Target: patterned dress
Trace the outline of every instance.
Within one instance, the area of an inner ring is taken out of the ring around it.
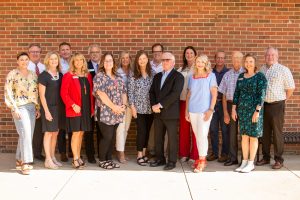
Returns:
[[[261,137],[263,133],[263,109],[260,110],[259,118],[257,123],[252,123],[252,117],[256,109],[256,105],[263,106],[267,85],[267,81],[264,75],[260,72],[259,72],[253,76],[249,78],[245,78],[244,75],[245,73],[240,74],[238,78],[233,100],[233,104],[237,106],[237,113],[239,120],[239,126],[241,135],[247,135],[253,137]]]

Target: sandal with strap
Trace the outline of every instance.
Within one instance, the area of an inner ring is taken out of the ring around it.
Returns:
[[[77,159],[79,160],[80,166],[85,167],[86,165],[86,164],[81,158]]]
[[[206,165],[206,159],[200,159],[198,164],[196,168],[194,169],[194,173],[204,172],[202,171],[205,169]]]
[[[197,160],[194,160],[196,161],[192,164],[191,168],[194,169],[197,167],[200,161],[198,158]]]
[[[141,157],[144,159],[145,163],[149,163],[149,158],[146,156]]]
[[[110,162],[114,168],[120,168],[120,165],[116,163],[111,160],[107,161]]]
[[[83,169],[83,166],[80,165],[79,159],[74,160],[72,162],[72,166],[76,169]]]
[[[22,163],[21,169],[21,173],[24,175],[29,175],[30,173],[30,166],[28,164],[24,163],[23,165]]]
[[[16,160],[16,168],[17,170],[21,170],[23,163],[21,160]],[[33,168],[33,166],[28,164],[27,163],[29,170],[32,170]]]
[[[142,166],[146,166],[147,164],[147,163],[144,159],[143,157],[139,157],[141,158],[137,158],[137,164],[141,165]]]
[[[99,167],[103,168],[104,169],[110,169],[108,170],[113,169],[114,169],[114,168],[111,162],[109,161],[99,161]]]

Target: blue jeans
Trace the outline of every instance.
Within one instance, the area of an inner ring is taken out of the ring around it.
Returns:
[[[20,112],[20,119],[16,119],[14,118],[15,125],[19,136],[17,149],[16,154],[16,160],[20,160],[24,163],[29,163],[33,162],[32,138],[33,136],[34,129],[35,123],[35,116],[36,112],[35,105],[32,103],[21,106],[18,107],[18,108]]]
[[[210,126],[210,135],[213,153],[217,158],[219,154],[219,126],[221,126],[222,138],[222,148],[221,155],[228,155],[229,153],[229,126],[224,123],[224,116],[222,104],[222,101],[217,101],[215,107],[215,111],[212,118]]]

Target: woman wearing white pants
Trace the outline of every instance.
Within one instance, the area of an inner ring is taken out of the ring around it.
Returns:
[[[125,111],[125,116],[124,114],[123,122],[119,124],[119,125],[116,132],[116,149],[118,153],[118,159],[120,163],[126,163],[125,152],[124,154],[125,149],[125,145],[132,117],[132,115],[131,108],[128,106]],[[131,63],[131,57],[129,53],[130,52],[124,51],[120,53],[120,62],[119,67],[117,71],[118,75],[123,79],[125,87],[126,87],[126,91],[128,91],[128,76],[132,74]]]
[[[200,55],[195,58],[195,64],[193,76],[190,76],[188,83],[188,91],[186,101],[186,120],[191,122],[192,128],[194,132],[198,149],[199,159],[196,160],[193,166],[195,168],[193,172],[199,172],[203,171],[206,165],[206,158],[208,150],[208,137],[207,139],[210,124],[216,101],[217,95],[217,83],[216,79],[215,74],[211,72],[211,65],[206,55]]]

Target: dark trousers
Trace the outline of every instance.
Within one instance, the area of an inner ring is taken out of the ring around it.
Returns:
[[[33,138],[32,143],[33,153],[35,157],[38,156],[40,156],[42,153],[43,147],[43,143],[44,133],[42,131],[42,122],[41,117],[37,119],[36,120],[34,130]]]
[[[143,151],[143,148],[147,148],[147,146],[149,138],[149,134],[150,130],[153,120],[153,114],[137,114],[136,124],[137,126],[137,137],[136,139],[137,151]]]
[[[58,139],[58,146],[59,152],[60,154],[65,153],[67,153],[66,148],[66,130],[61,129],[59,130]],[[72,133],[70,133],[72,132],[68,133],[68,152],[72,152],[71,145]]]
[[[227,101],[227,107],[230,118],[229,131],[229,157],[231,161],[236,161],[238,160],[237,156],[238,152],[238,120],[234,121],[231,116],[232,110],[232,103]]]
[[[165,119],[155,118],[154,120],[155,140],[155,144],[156,144],[155,148],[156,156],[157,160],[165,160],[164,153],[164,141],[166,132],[167,130],[168,142],[168,162],[172,162],[176,163],[177,162],[178,144],[177,134],[178,120],[176,119]]]
[[[270,160],[270,154],[271,138],[273,138],[274,150],[274,160],[283,163],[284,159],[282,157],[284,149],[284,141],[282,133],[283,131],[284,119],[285,105],[285,101],[279,101],[279,102],[271,104],[267,103],[264,103],[264,114],[263,118],[264,120],[263,127],[262,148],[263,158],[266,160]]]
[[[94,146],[94,131],[96,131],[97,141],[97,148],[98,158],[99,156],[99,148],[100,130],[98,124],[99,123],[95,123],[94,118],[93,116],[92,119],[92,131],[86,131],[84,134],[85,148],[86,154],[88,158],[93,158],[95,153]]]
[[[225,124],[224,119],[224,114],[222,105],[222,101],[217,101],[216,105],[215,106],[215,111],[213,114],[213,115],[210,126],[210,133],[212,148],[213,152],[216,157],[218,157],[219,153],[219,126],[221,126],[222,138],[222,148],[221,155],[228,155],[229,151],[229,130],[228,132],[229,126]]]
[[[113,125],[108,125],[104,123],[98,121],[101,136],[99,146],[99,161],[112,160],[113,144],[113,140],[115,137],[116,131],[119,124]]]

